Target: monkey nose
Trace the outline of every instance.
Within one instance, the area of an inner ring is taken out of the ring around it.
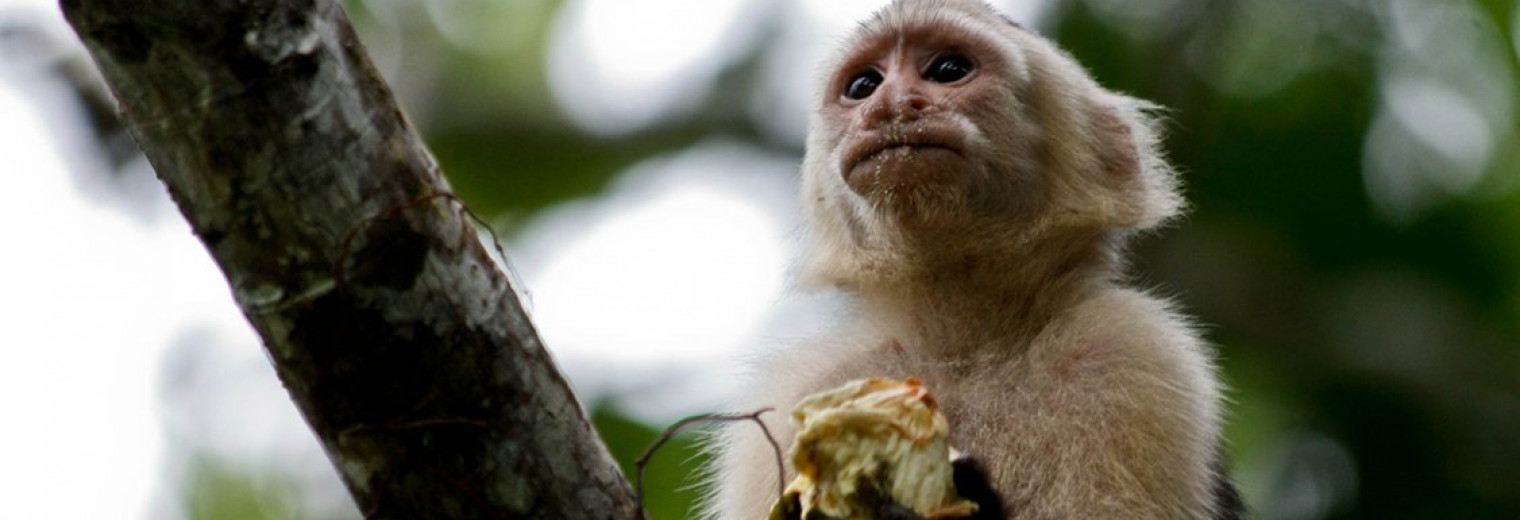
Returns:
[[[929,98],[916,92],[910,91],[898,97],[894,102],[895,107],[900,115],[916,117],[924,112],[929,108],[930,104]]]
[[[918,89],[909,86],[888,84],[878,92],[878,105],[870,111],[874,123],[882,123],[912,121],[920,118],[933,105],[930,97]]]
[[[926,93],[907,82],[900,82],[895,88],[891,88],[885,97],[894,110],[904,113],[917,113],[926,110],[930,104],[930,98]]]

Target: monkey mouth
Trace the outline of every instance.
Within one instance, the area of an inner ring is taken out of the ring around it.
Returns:
[[[912,128],[879,133],[876,137],[868,136],[859,140],[855,146],[849,148],[844,158],[842,171],[848,182],[855,171],[862,166],[873,163],[880,164],[893,160],[901,160],[906,161],[915,157],[927,155],[923,152],[948,152],[957,156],[962,156],[962,150],[956,143],[953,132],[930,128]]]
[[[958,151],[946,145],[922,143],[918,144],[897,144],[884,146],[874,147],[862,158],[857,163],[892,155],[905,155],[920,151],[935,149],[950,151],[958,154]]]

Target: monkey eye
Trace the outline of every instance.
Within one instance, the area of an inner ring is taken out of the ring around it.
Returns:
[[[935,58],[924,74],[925,79],[939,83],[952,83],[964,78],[974,70],[974,65],[969,58],[961,54],[955,53],[948,53]]]
[[[870,96],[881,85],[883,78],[881,74],[874,70],[868,70],[856,74],[850,80],[844,94],[848,98],[854,100],[860,100]]]

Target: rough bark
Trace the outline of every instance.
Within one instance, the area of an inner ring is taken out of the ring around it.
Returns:
[[[241,310],[257,329],[284,385],[315,432],[367,518],[635,518],[641,515],[629,488],[539,340],[506,278],[496,267],[461,208],[447,196],[449,185],[365,55],[340,5],[328,0],[62,0],[64,11],[109,83],[131,130],[182,211],[226,275]]]

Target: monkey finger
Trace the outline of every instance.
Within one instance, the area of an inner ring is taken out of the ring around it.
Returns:
[[[876,518],[878,520],[926,520],[924,517],[911,509],[895,503],[887,503],[878,508]]]
[[[952,462],[953,478],[957,493],[961,498],[975,502],[978,506],[977,512],[970,518],[975,520],[1005,519],[1004,507],[1000,498],[992,488],[990,480],[982,464],[969,455],[959,454]]]

